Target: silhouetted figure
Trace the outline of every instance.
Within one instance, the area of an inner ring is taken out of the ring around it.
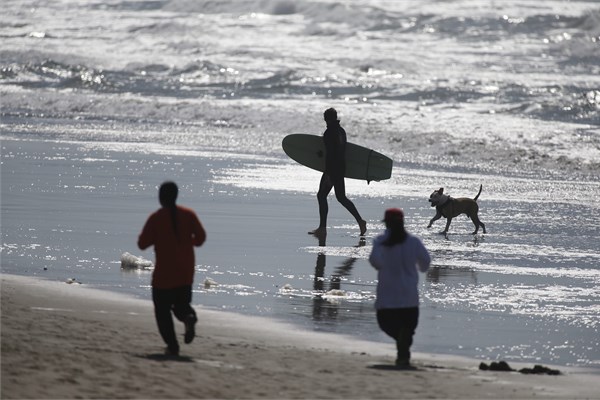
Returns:
[[[166,355],[179,355],[179,345],[176,337],[171,311],[177,319],[185,324],[184,343],[191,343],[195,335],[196,314],[191,305],[195,261],[194,246],[200,246],[206,241],[206,233],[201,223],[193,210],[175,204],[179,190],[174,182],[164,182],[159,189],[159,200],[162,208],[150,215],[138,239],[138,247],[143,250],[154,245],[156,260],[152,280],[152,294],[156,319],[161,336],[167,345]]]
[[[346,196],[345,191],[345,179],[346,159],[345,155],[347,139],[345,130],[341,127],[340,122],[337,118],[337,110],[330,108],[324,112],[324,117],[327,127],[323,135],[325,147],[325,170],[321,178],[317,197],[319,206],[320,222],[318,228],[308,233],[318,236],[324,235],[326,231],[328,208],[327,198],[332,189],[334,189],[337,200],[351,213],[356,220],[359,226],[361,236],[365,234],[366,230],[366,221],[363,220],[355,206]]]
[[[385,211],[384,221],[387,229],[384,234],[377,237],[373,243],[373,247],[369,260],[373,267],[378,270],[377,295],[375,305],[378,323],[381,329],[396,341],[397,347],[397,356],[396,365],[401,368],[410,367],[410,349],[418,322],[419,310],[418,277],[418,271],[424,272],[428,270],[431,261],[430,256],[420,239],[406,232],[404,225],[404,215],[401,209],[393,208]]]
[[[341,290],[341,285],[344,277],[350,276],[354,265],[358,259],[357,257],[349,257],[343,260],[341,264],[337,266],[329,279],[329,288],[326,287],[325,271],[326,265],[326,255],[324,251],[320,251],[317,255],[314,277],[314,281],[313,288],[315,292],[313,299],[313,319],[318,320],[325,319],[333,319],[337,318],[339,305],[330,302],[322,298],[320,294],[324,294],[329,290]],[[320,247],[326,247],[326,235],[322,236],[317,236]],[[357,246],[354,246],[358,248],[365,246],[366,242],[365,238],[361,237]],[[323,310],[328,312],[323,316]]]

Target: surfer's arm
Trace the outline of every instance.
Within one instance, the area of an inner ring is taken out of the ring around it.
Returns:
[[[342,175],[345,168],[345,161],[344,157],[345,147],[345,143],[337,131],[332,128],[328,128],[324,133],[323,137],[325,148],[325,172],[330,173],[328,174]]]

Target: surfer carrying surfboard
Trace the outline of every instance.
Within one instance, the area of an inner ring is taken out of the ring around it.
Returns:
[[[328,206],[327,197],[333,188],[335,191],[336,199],[351,213],[356,220],[359,226],[361,236],[364,235],[367,229],[365,220],[363,220],[352,201],[346,197],[345,188],[346,150],[347,136],[345,130],[341,127],[340,122],[337,117],[337,111],[333,108],[329,108],[324,113],[324,117],[327,127],[323,135],[323,139],[325,147],[325,170],[321,178],[317,196],[319,207],[320,222],[318,228],[308,233],[317,236],[321,236],[326,234],[326,229],[328,210]]]

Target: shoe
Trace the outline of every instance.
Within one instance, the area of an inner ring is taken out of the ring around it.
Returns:
[[[401,359],[400,358],[396,360],[395,364],[397,369],[411,369],[410,360],[405,358]]]
[[[187,345],[188,344],[192,342],[195,336],[195,325],[197,321],[197,318],[193,315],[191,314],[186,318],[185,323],[185,330],[184,341]]]
[[[180,356],[179,355],[179,348],[168,346],[165,350],[165,356],[174,357]]]

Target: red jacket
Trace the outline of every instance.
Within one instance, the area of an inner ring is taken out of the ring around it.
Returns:
[[[138,239],[138,247],[143,250],[154,245],[156,260],[152,280],[152,287],[159,289],[170,289],[193,284],[195,261],[194,246],[200,246],[206,241],[206,232],[193,210],[177,205],[177,236],[175,235],[171,218],[171,210],[167,208],[162,208],[150,215]]]

